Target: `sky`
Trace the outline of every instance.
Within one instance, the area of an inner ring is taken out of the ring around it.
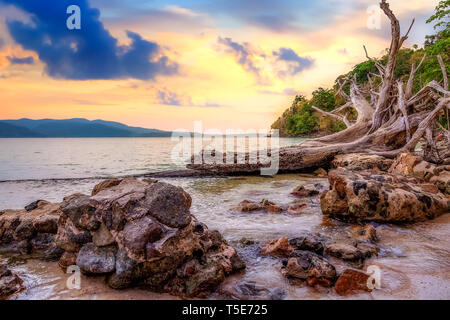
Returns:
[[[0,119],[41,118],[63,119],[74,118],[101,119],[125,123],[129,125],[168,130],[193,129],[194,121],[202,121],[204,129],[267,129],[291,103],[296,94],[310,95],[317,87],[332,87],[337,76],[348,72],[356,64],[365,60],[364,44],[372,56],[380,56],[390,42],[390,21],[377,8],[378,0],[325,0],[321,1],[297,0],[81,0],[0,0]],[[423,45],[425,35],[433,33],[433,28],[425,22],[432,14],[439,0],[390,0],[391,8],[398,17],[404,33],[414,17],[416,22],[404,46]],[[73,4],[80,8],[81,29],[69,29],[66,22],[73,12],[66,9]]]

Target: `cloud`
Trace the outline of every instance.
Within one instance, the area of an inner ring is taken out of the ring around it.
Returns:
[[[295,96],[294,95],[302,94],[299,91],[293,88],[287,88],[280,92],[279,91],[263,90],[259,91],[261,94],[274,95]]]
[[[21,58],[7,56],[8,61],[13,65],[19,64],[19,65],[23,64],[30,65],[34,63],[34,59],[32,56]]]
[[[127,35],[131,42],[127,47],[119,45],[117,39],[112,36],[99,19],[100,13],[99,9],[91,8],[87,0],[80,0],[76,3],[81,9],[81,30],[67,30],[65,23],[67,17],[66,10],[69,5],[73,4],[72,0],[37,1],[33,0],[0,0],[0,3],[10,4],[30,14],[31,23],[27,24],[16,20],[7,22],[7,27],[13,39],[25,49],[35,51],[46,66],[46,71],[50,77],[77,80],[134,78],[144,80],[150,80],[159,75],[172,75],[178,73],[178,65],[169,61],[168,56],[162,56],[159,44],[145,40],[138,34],[128,31]]]
[[[248,43],[242,43],[242,44],[235,42],[230,38],[224,38],[218,37],[218,43],[224,45],[227,49],[227,51],[231,53],[235,56],[237,63],[243,66],[245,70],[253,73],[259,77],[260,69],[255,66],[252,60],[253,52]]]
[[[5,43],[5,42],[1,37],[0,40],[0,49],[2,49],[4,47]]]
[[[287,62],[288,66],[287,70],[280,71],[279,74],[280,77],[284,77],[287,75],[293,76],[303,71],[304,70],[312,67],[314,63],[314,59],[307,57],[301,57],[293,50],[289,48],[281,48],[277,51],[273,51],[273,55],[277,57],[279,61]]]
[[[193,102],[192,97],[183,95],[170,91],[166,89],[161,89],[163,90],[158,90],[157,95],[157,99],[159,104],[171,106],[199,107],[205,107],[214,108],[223,107],[223,105],[208,102],[198,103]]]

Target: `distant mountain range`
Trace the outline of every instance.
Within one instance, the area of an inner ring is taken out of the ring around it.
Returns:
[[[77,138],[110,137],[170,137],[172,132],[153,129],[149,129],[138,127],[133,127],[117,122],[98,120],[91,121],[86,119],[80,119],[76,118],[72,119],[58,120],[49,119],[33,120],[24,118],[17,120],[0,120],[0,138],[35,138],[39,137],[54,138]]]

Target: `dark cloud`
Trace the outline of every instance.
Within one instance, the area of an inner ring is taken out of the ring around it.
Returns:
[[[250,47],[248,43],[238,44],[240,43],[235,42],[230,38],[223,38],[219,37],[218,42],[226,47],[229,52],[233,53],[236,58],[237,62],[241,65],[248,71],[253,73],[259,75],[260,71],[254,64],[251,58],[253,54]]]
[[[133,78],[145,80],[153,79],[158,75],[169,75],[176,74],[178,70],[178,65],[170,62],[166,56],[161,56],[160,47],[156,43],[145,40],[137,34],[132,32],[126,32],[132,43],[128,46],[120,46],[115,38],[104,27],[99,19],[100,13],[99,9],[91,8],[87,0],[79,0],[75,2],[81,9],[81,30],[68,30],[66,26],[66,19],[70,16],[65,13],[68,6],[74,4],[73,0],[51,0],[46,1],[24,0],[0,0],[0,3],[11,4],[23,10],[31,15],[31,24],[26,24],[20,21],[7,21],[7,27],[13,39],[25,49],[34,51],[39,55],[39,59],[46,65],[46,71],[51,77],[77,80]]]
[[[23,64],[30,65],[34,63],[34,59],[32,56],[21,58],[7,56],[8,61],[13,65],[18,64]]]
[[[301,57],[293,50],[289,48],[281,48],[277,51],[273,51],[273,55],[277,57],[279,61],[283,61],[288,63],[288,71],[280,71],[280,76],[285,76],[287,72],[287,74],[293,76],[303,71],[304,70],[312,67],[314,63],[313,59],[309,57]]]

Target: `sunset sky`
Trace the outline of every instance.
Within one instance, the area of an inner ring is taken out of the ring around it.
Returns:
[[[33,118],[79,118],[113,120],[136,126],[169,130],[184,129],[192,130],[194,120],[202,120],[205,128],[231,129],[268,128],[299,92],[308,96],[318,87],[332,87],[335,77],[349,71],[353,65],[365,59],[363,48],[364,43],[372,56],[378,56],[389,45],[390,27],[388,19],[381,15],[381,30],[371,30],[366,26],[370,15],[366,10],[379,2],[372,0],[245,0],[0,0],[0,119]],[[390,0],[391,7],[401,22],[404,33],[414,16],[416,23],[405,46],[423,45],[425,35],[433,32],[432,26],[425,23],[439,0]],[[74,4],[81,8],[81,30],[68,30],[66,26],[67,7]]]

